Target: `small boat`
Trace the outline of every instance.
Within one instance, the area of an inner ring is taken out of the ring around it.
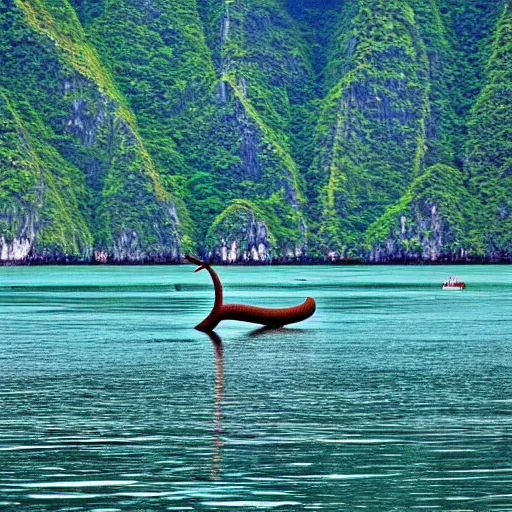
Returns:
[[[463,290],[466,288],[466,284],[462,281],[456,276],[451,276],[445,281],[444,282],[442,288],[444,290]]]

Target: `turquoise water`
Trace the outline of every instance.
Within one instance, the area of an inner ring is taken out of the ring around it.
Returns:
[[[226,301],[239,301],[266,306],[295,305],[310,295],[318,301],[316,317],[294,327],[277,331],[257,331],[248,324],[222,323],[217,331],[222,343],[192,329],[207,313],[214,300],[207,273],[193,274],[193,266],[163,267],[68,267],[0,268],[0,510],[61,511],[259,510],[400,511],[512,511],[512,266],[437,267],[314,267],[218,268],[225,286]],[[440,291],[441,281],[456,271],[469,286],[464,292]]]

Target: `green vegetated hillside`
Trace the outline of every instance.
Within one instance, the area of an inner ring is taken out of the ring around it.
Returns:
[[[505,1],[435,0],[0,0],[0,262],[58,261],[135,262],[177,261],[181,253],[193,251],[225,262],[356,258],[368,261],[512,260],[512,94],[512,4]]]

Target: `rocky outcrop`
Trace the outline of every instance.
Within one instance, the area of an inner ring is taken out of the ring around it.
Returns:
[[[0,236],[0,261],[7,262],[24,262],[29,258],[34,242],[34,237],[15,237],[9,241],[4,238],[4,236]]]
[[[23,262],[30,256],[35,240],[35,231],[34,226],[35,222],[35,218],[34,212],[29,211],[22,213],[16,210],[9,210],[7,209],[0,213],[0,224],[6,227],[4,231],[0,236],[0,261],[7,262]]]
[[[222,263],[253,262],[265,263],[272,259],[275,240],[263,218],[262,212],[258,212],[253,204],[240,201],[230,206],[217,218],[208,235],[209,249],[208,256]]]
[[[438,205],[427,200],[422,203],[414,202],[410,204],[409,215],[399,215],[400,230],[391,231],[387,239],[374,246],[368,256],[369,261],[378,263],[394,261],[422,261],[437,262],[441,260],[448,260],[453,261],[465,257],[464,247],[454,250],[455,234],[452,228],[447,222],[440,211]]]
[[[308,229],[303,219],[299,214],[290,212],[288,225],[280,226],[278,218],[275,214],[276,196],[273,199],[267,202],[263,208],[249,201],[237,200],[227,207],[215,220],[208,234],[205,256],[223,263],[234,263],[238,262],[253,263],[266,263],[278,261],[307,261],[307,251]],[[284,228],[295,236],[287,239],[281,235],[279,240],[275,234]],[[300,235],[295,235],[296,230]]]
[[[416,179],[400,201],[388,209],[368,230],[366,241],[367,249],[366,256],[369,261],[378,263],[396,261],[461,261],[468,257],[467,249],[460,243],[461,235],[465,228],[465,211],[471,204],[471,199],[465,191],[463,185],[462,174],[455,168],[442,165],[436,165],[429,168],[420,178]]]

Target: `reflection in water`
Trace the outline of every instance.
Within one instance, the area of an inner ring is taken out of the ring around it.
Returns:
[[[211,480],[218,480],[220,475],[222,458],[222,449],[223,445],[222,436],[222,405],[224,389],[224,371],[223,346],[221,338],[214,332],[207,333],[211,340],[214,348],[216,378],[215,379],[215,407],[214,426],[213,453],[211,475]]]

